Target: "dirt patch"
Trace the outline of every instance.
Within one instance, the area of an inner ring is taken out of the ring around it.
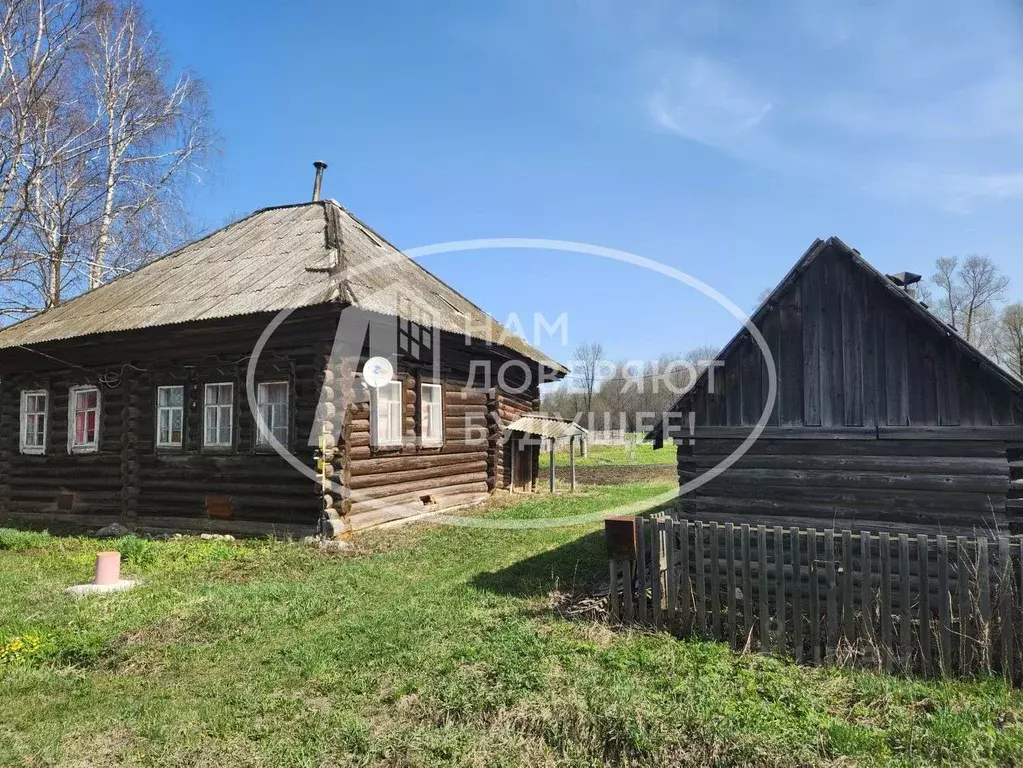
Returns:
[[[576,478],[578,484],[589,485],[617,485],[638,482],[677,482],[677,469],[675,464],[638,464],[634,465],[583,466],[576,466]],[[567,482],[569,478],[569,469],[565,467],[557,467],[555,477],[558,482]],[[549,468],[540,468],[538,485],[546,485],[549,481]]]

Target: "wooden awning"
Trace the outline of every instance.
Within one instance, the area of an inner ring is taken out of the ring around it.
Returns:
[[[541,414],[528,414],[523,416],[506,426],[505,430],[522,432],[528,434],[554,439],[573,437],[584,437],[588,435],[588,431],[575,422],[569,420],[556,418]]]

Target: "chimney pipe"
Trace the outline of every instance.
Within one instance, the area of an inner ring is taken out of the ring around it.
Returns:
[[[316,170],[312,198],[313,202],[319,201],[323,174],[324,170],[328,167],[326,162],[321,161],[315,161],[313,165]]]

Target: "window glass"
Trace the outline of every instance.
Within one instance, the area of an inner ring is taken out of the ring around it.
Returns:
[[[45,451],[48,393],[44,391],[22,392],[21,415],[21,435],[20,446],[23,453],[41,453]]]
[[[204,411],[204,445],[211,447],[228,447],[232,446],[233,412],[233,384],[229,383],[205,384]]]
[[[429,384],[423,383],[421,387],[421,423],[422,441],[427,444],[440,444],[443,440],[443,420],[442,397],[442,387],[437,384]]]
[[[71,389],[70,396],[71,417],[70,446],[72,450],[95,450],[98,446],[99,400],[99,390],[94,387],[83,387]]]
[[[181,447],[183,440],[183,418],[184,390],[183,386],[160,386],[158,390],[157,433],[157,447]]]
[[[257,401],[259,412],[266,427],[259,426],[257,441],[258,446],[271,444],[267,435],[271,434],[281,443],[286,445],[288,437],[288,382],[267,382],[258,384],[257,391]]]
[[[402,383],[398,381],[392,381],[374,390],[373,436],[375,445],[401,445],[404,419],[402,396]]]

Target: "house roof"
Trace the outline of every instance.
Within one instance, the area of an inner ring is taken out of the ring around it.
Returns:
[[[825,241],[817,239],[785,276],[779,284],[751,315],[752,322],[759,325],[770,311],[775,308],[781,295],[790,288],[816,259],[831,247],[868,275],[887,292],[901,302],[916,316],[944,336],[968,358],[974,361],[983,370],[999,379],[1013,391],[1023,394],[1023,382],[1011,373],[994,362],[975,346],[969,342],[936,315],[863,258],[857,250],[852,248],[835,236]],[[747,333],[744,325],[718,354],[717,359],[727,358]],[[690,388],[679,397],[670,410],[675,412],[695,388],[705,380],[707,374],[706,369]],[[654,441],[657,446],[662,443],[663,421],[644,437],[644,441]]]
[[[67,302],[0,330],[0,349],[118,331],[126,331],[339,302],[370,311],[417,320],[427,318],[443,330],[502,345],[534,361],[546,363],[563,376],[568,370],[487,315],[484,311],[408,257],[332,199],[261,210]]]
[[[573,421],[535,413],[531,413],[523,416],[508,424],[505,429],[509,431],[515,431],[555,439],[577,436],[586,436],[588,431]]]

